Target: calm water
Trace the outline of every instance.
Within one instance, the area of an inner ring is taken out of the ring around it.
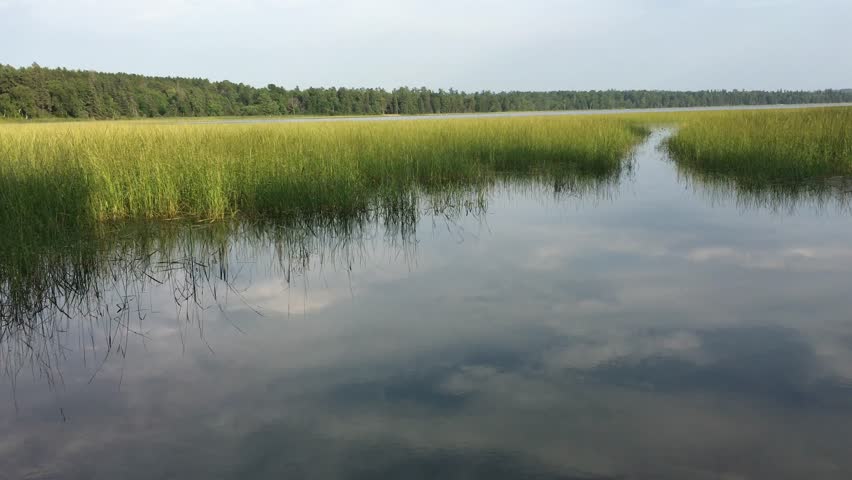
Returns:
[[[478,113],[458,114],[412,115],[316,117],[237,118],[233,119],[220,119],[196,121],[183,121],[180,123],[203,124],[245,124],[268,123],[336,122],[341,121],[386,121],[444,119],[547,116],[602,115],[632,113],[651,113],[703,111],[748,110],[786,109],[851,106],[852,103],[825,103],[823,104],[789,104],[767,105],[744,105],[697,107],[621,109],[544,111]]]
[[[552,189],[504,186],[491,192],[486,212],[422,215],[414,233],[369,226],[343,237],[321,229],[294,241],[277,241],[241,230],[214,252],[194,245],[205,229],[188,230],[171,241],[190,253],[140,273],[139,260],[116,255],[86,316],[76,309],[36,323],[29,334],[5,334],[0,382],[0,478],[125,479],[186,478],[537,478],[584,479],[851,478],[852,463],[852,222],[842,203],[798,196],[746,195],[728,187],[703,185],[684,178],[655,146],[665,133],[658,133],[636,153],[634,172],[617,186],[582,195],[554,194]]]

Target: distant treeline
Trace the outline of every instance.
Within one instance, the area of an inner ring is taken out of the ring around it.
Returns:
[[[399,88],[389,91],[377,88],[330,88],[286,89],[272,84],[259,88],[227,81],[215,82],[199,78],[153,77],[140,75],[44,68],[35,64],[22,68],[0,65],[0,117],[30,118],[43,117],[108,119],[113,118],[198,116],[298,115],[409,114],[633,108],[852,102],[852,90],[792,91],[744,91],[734,90],[676,91],[632,90],[524,92],[520,91],[467,93],[454,90],[438,90]]]

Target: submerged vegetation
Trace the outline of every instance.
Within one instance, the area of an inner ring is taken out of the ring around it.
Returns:
[[[421,194],[484,188],[505,175],[543,176],[568,185],[586,180],[607,181],[618,177],[625,166],[624,156],[647,132],[633,123],[613,118],[563,118],[479,119],[382,123],[327,123],[259,125],[158,125],[115,122],[74,124],[4,125],[0,142],[0,219],[7,236],[113,220],[194,218],[267,217],[348,215],[368,211],[395,212]]]

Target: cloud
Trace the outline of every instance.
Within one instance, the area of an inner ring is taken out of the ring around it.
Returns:
[[[852,271],[852,249],[844,246],[790,247],[779,249],[774,249],[763,247],[749,249],[726,246],[697,247],[688,251],[685,255],[688,260],[698,263],[722,263],[735,265],[747,268],[769,270],[812,271]]]
[[[696,334],[686,331],[679,331],[656,334],[643,334],[639,332],[628,332],[620,333],[608,331],[598,333],[598,337],[583,337],[562,348],[547,352],[544,357],[544,364],[556,371],[567,369],[591,369],[615,361],[636,361],[659,356],[677,356],[697,360],[701,352],[701,340]]]

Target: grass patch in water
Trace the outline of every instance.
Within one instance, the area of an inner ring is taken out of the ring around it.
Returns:
[[[338,214],[344,216],[360,212],[396,208],[416,191],[431,192],[449,188],[483,188],[505,175],[529,175],[617,179],[623,168],[625,154],[648,132],[622,119],[599,117],[538,118],[427,120],[404,122],[353,122],[255,125],[162,125],[126,122],[46,124],[7,124],[0,126],[0,220],[8,234],[116,220],[193,218],[270,217]]]
[[[668,142],[668,148],[680,167],[685,171],[707,178],[714,176],[730,179],[742,187],[755,188],[772,184],[802,184],[810,182],[823,182],[833,177],[852,175],[852,107],[834,107],[796,110],[741,111],[707,112],[675,115],[679,129]]]

